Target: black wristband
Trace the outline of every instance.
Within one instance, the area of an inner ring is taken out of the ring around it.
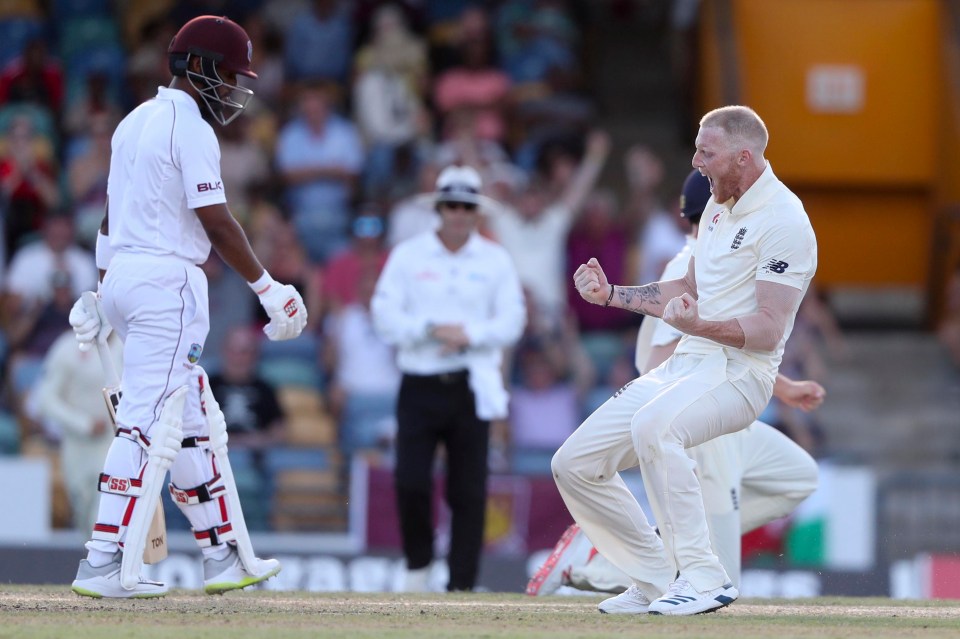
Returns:
[[[611,290],[609,295],[607,299],[604,304],[605,307],[609,307],[611,301],[612,301],[615,289],[615,285],[611,285]]]

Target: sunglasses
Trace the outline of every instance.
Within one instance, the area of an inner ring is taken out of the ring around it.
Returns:
[[[455,202],[442,202],[441,206],[451,210],[462,209],[469,212],[477,211],[477,205],[473,203]]]

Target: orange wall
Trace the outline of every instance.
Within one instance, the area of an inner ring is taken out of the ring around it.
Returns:
[[[816,230],[820,246],[818,281],[822,285],[926,285],[929,273],[929,253],[938,185],[942,176],[945,101],[941,4],[935,0],[729,0],[740,88],[739,102],[754,107],[769,126],[771,139],[767,154],[777,174],[802,198]],[[823,64],[854,70],[863,83],[862,104],[850,111],[820,112],[809,104],[808,71]],[[723,63],[716,28],[717,0],[705,0],[700,70],[704,112],[722,104]]]

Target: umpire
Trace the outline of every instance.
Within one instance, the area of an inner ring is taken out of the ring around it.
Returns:
[[[501,373],[503,350],[516,342],[524,328],[525,310],[521,286],[511,259],[503,248],[477,233],[480,209],[494,202],[481,195],[481,177],[470,167],[449,166],[439,174],[434,195],[435,208],[440,217],[440,228],[411,238],[393,248],[377,284],[372,304],[374,324],[382,338],[397,349],[397,364],[403,375],[398,401],[395,484],[406,568],[406,591],[426,591],[428,570],[434,556],[432,499],[433,471],[438,444],[443,444],[446,452],[446,500],[452,514],[448,561],[450,576],[447,591],[470,591],[475,586],[483,540],[486,494],[488,441],[490,420],[506,417],[508,397]]]

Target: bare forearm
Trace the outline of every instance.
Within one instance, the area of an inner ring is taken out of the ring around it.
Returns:
[[[609,304],[610,307],[620,308],[641,314],[657,317],[662,317],[664,307],[669,300],[679,296],[686,292],[695,296],[696,292],[689,289],[684,279],[658,282],[640,286],[625,286],[615,285],[612,297]]]
[[[265,272],[263,267],[253,252],[245,234],[237,221],[231,217],[230,223],[222,225],[214,229],[207,229],[208,236],[213,246],[224,262],[239,274],[248,282],[255,282]]]

